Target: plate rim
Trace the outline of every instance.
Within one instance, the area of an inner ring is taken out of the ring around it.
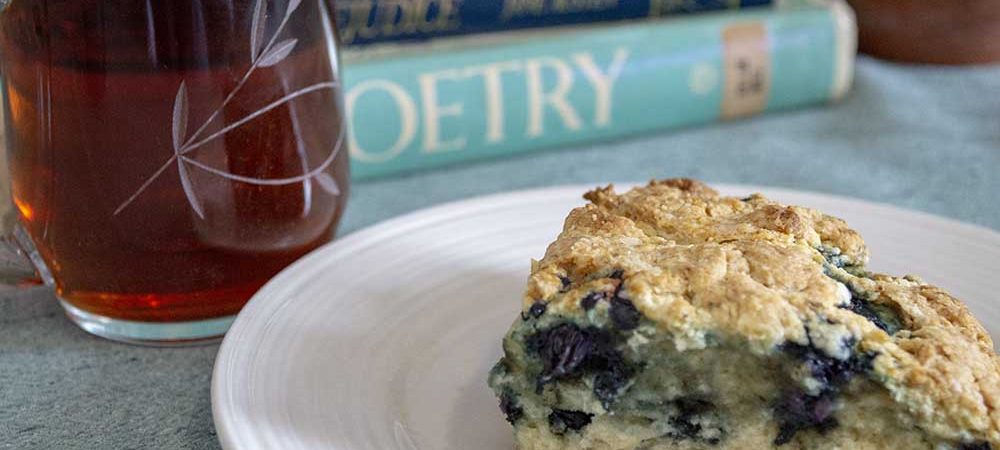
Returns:
[[[305,271],[331,253],[348,250],[388,231],[402,233],[424,221],[461,212],[467,214],[475,211],[534,200],[578,196],[597,187],[612,185],[623,190],[644,184],[639,182],[615,182],[611,183],[586,183],[566,184],[505,191],[446,202],[418,209],[365,226],[321,246],[289,265],[270,280],[252,296],[236,317],[218,349],[213,366],[210,388],[210,395],[213,423],[220,446],[226,450],[237,450],[237,427],[231,414],[227,416],[222,405],[230,404],[225,373],[234,370],[232,362],[236,360],[244,343],[250,316],[279,310],[272,304],[277,302],[269,292],[279,289],[287,280],[296,278],[298,273]],[[849,203],[883,214],[902,214],[919,219],[932,226],[948,228],[961,235],[975,235],[1000,244],[1000,232],[987,227],[922,211],[859,198],[821,192],[763,185],[707,183],[712,188],[723,193],[741,192],[750,193],[762,192],[771,197],[808,196],[834,203],[842,202]]]

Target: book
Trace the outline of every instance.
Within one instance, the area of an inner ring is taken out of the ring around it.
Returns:
[[[652,20],[610,26],[452,38],[415,46],[387,46],[371,51],[345,52],[342,73],[353,177],[358,180],[462,162],[589,143],[736,118],[812,104],[823,104],[843,97],[852,82],[857,33],[852,11],[842,0],[834,0],[807,6],[727,13],[712,13],[678,19]]]
[[[426,39],[444,36],[583,23],[621,20],[718,10],[770,5],[773,0],[338,0],[335,5],[340,39],[344,45],[363,45],[379,42]]]

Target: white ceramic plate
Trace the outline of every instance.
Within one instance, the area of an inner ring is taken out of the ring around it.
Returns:
[[[485,382],[486,373],[500,355],[500,339],[518,313],[521,293],[531,258],[539,258],[560,229],[568,210],[583,203],[580,197],[590,186],[574,186],[508,193],[449,204],[413,213],[358,232],[316,251],[290,267],[263,288],[242,311],[223,342],[216,362],[212,390],[214,420],[222,446],[228,450],[274,449],[401,450],[511,450],[511,435]],[[872,268],[889,273],[917,273],[964,299],[995,336],[1000,329],[1000,313],[994,306],[999,289],[1000,233],[924,214],[871,203],[825,195],[750,186],[720,186],[722,192],[738,196],[758,191],[782,202],[810,206],[844,218],[864,235],[873,252]]]

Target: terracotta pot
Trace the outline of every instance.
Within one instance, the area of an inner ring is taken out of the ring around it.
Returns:
[[[859,48],[861,52],[887,59],[912,62],[943,64],[970,64],[995,62],[1000,61],[1000,0],[848,0],[857,13],[859,28]]]

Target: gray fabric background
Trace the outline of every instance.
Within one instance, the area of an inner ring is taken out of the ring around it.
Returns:
[[[900,205],[1000,230],[1000,66],[968,68],[904,67],[861,58],[855,88],[844,102],[831,107],[790,112],[755,119],[576,149],[547,152],[355,185],[342,230],[343,234],[387,218],[436,203],[492,192],[547,185],[688,176],[715,182],[759,184],[839,194]],[[47,290],[0,294],[0,449],[218,449],[211,418],[209,385],[216,346],[180,349],[150,349],[111,343],[89,336],[69,323]]]

